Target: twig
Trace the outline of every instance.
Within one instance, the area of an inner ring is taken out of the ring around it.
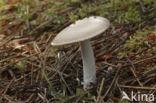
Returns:
[[[132,65],[132,68],[130,67],[130,69],[134,76],[137,81],[141,87],[143,87],[143,84],[139,80],[136,74],[135,74],[135,71],[134,71],[135,70],[135,67],[132,61],[128,58],[128,60],[131,64]],[[133,70],[134,69],[134,70]]]
[[[122,88],[126,88],[139,89],[152,90],[156,90],[156,88],[150,87],[143,87],[131,86],[120,85],[118,86]]]
[[[122,34],[126,32],[121,33],[120,30],[115,30],[117,31],[113,31],[115,32],[114,35],[110,36],[106,38],[101,38],[103,39],[99,38],[102,40],[98,40],[91,42],[93,46],[95,46],[105,41],[106,40],[110,39],[119,35],[118,33]]]
[[[16,63],[25,59],[28,58],[32,57],[37,55],[38,54],[34,54],[27,57],[24,57],[19,59],[15,59],[17,60],[13,63],[8,64],[2,67],[0,67],[0,73],[1,73],[6,70],[7,70],[7,67],[12,64]],[[17,54],[15,57],[18,56]],[[13,57],[14,57],[14,56],[13,55]]]
[[[153,95],[155,91],[156,93],[156,91],[150,90],[149,93],[153,93]],[[156,88],[156,84],[152,87],[155,88]]]
[[[117,46],[113,47],[111,48],[113,49],[106,51],[108,52],[102,52],[100,53],[96,56],[97,58],[103,55],[111,52],[117,49],[118,48],[128,40],[129,36],[129,33],[128,36],[124,39],[126,40],[121,41]]]
[[[113,64],[111,64],[106,61],[102,61],[102,62],[95,63],[97,64],[100,63],[98,64],[103,64],[117,68],[117,66]]]
[[[151,74],[156,73],[156,66],[154,66],[151,70],[144,73],[143,75],[147,75]]]
[[[98,102],[96,103],[99,103],[100,97],[101,99],[101,94],[103,89],[104,81],[106,79],[102,78],[102,82],[101,82],[99,91],[98,92],[98,96],[96,101]]]
[[[145,49],[137,53],[130,57],[131,58],[135,57],[137,55],[141,54],[149,49],[151,49],[156,46],[156,42],[155,44],[153,44],[150,46],[149,46]]]
[[[50,20],[46,21],[41,24],[35,28],[30,32],[28,33],[31,35],[36,31],[42,27],[43,27],[52,21],[53,20]]]
[[[0,99],[1,102],[3,98],[6,93],[13,82],[14,80],[13,78],[7,86],[4,92],[3,93],[1,98]]]
[[[106,96],[112,87],[116,80],[120,71],[121,67],[120,63],[119,65],[118,63],[118,68],[116,73],[114,77],[112,82],[109,87],[105,93],[102,97],[101,100],[103,100]]]
[[[65,85],[69,91],[71,95],[75,94],[73,92],[69,87],[62,75],[62,74],[59,73],[60,76],[62,81],[63,81]]]
[[[20,33],[17,32],[12,34],[6,39],[7,40],[3,42],[0,46],[0,47],[4,45],[13,39],[14,37],[15,36]]]
[[[141,61],[134,62],[134,65],[144,61],[149,60],[156,58],[156,55],[154,56],[140,60]]]
[[[30,28],[30,23],[28,18],[26,21],[26,23],[28,28]],[[28,16],[29,14],[29,4],[26,8],[26,12]]]
[[[31,94],[25,102],[25,103],[29,103],[32,98],[34,95],[35,94]]]
[[[146,9],[142,1],[143,0],[139,0],[139,3],[141,7],[143,13],[147,12],[146,11]]]

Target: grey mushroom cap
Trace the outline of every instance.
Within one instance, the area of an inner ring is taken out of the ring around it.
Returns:
[[[110,23],[108,20],[108,19],[102,17],[96,16],[92,16],[92,17],[81,19],[83,20],[79,20],[62,30],[54,39],[51,44],[51,45],[56,46],[62,45],[69,44],[82,41],[87,40],[96,36],[102,33],[109,27]]]

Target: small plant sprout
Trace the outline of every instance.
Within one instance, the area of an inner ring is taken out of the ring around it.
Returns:
[[[90,39],[102,33],[109,27],[110,23],[107,19],[102,17],[96,16],[92,16],[92,17],[81,19],[83,20],[79,20],[62,30],[54,39],[50,45],[57,46],[74,43],[79,42],[80,44],[82,57],[83,67],[83,75],[84,87],[83,85],[84,90],[87,90],[93,88],[93,85],[91,84],[94,84],[96,80],[96,71],[95,60],[93,50],[89,41],[89,39]]]

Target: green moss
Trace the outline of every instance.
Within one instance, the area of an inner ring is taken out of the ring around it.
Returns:
[[[25,3],[23,4],[21,3],[20,5],[19,3],[15,4],[15,6],[17,9],[16,18],[19,20],[26,22],[27,20],[32,18],[32,15],[31,14],[27,12],[27,9],[30,4],[30,2],[28,2],[29,0]],[[29,10],[30,12],[30,7]],[[32,2],[31,1],[31,3],[32,3]]]
[[[125,48],[130,51],[137,51],[139,48],[144,46],[145,45],[146,45],[145,41],[147,40],[143,37],[145,36],[141,36],[136,34],[136,36],[132,37],[131,36],[129,41],[127,41],[126,45],[125,43]]]
[[[60,14],[59,15],[59,11],[64,9],[68,7],[69,6],[69,2],[64,2],[60,3],[54,3],[46,12],[47,16],[49,16],[53,18],[55,20],[52,22],[57,23],[59,23],[60,24],[65,22],[65,17]]]
[[[79,18],[79,16],[75,15],[73,14],[75,13],[70,13],[69,16],[70,21],[74,22],[78,20]]]
[[[147,66],[142,68],[146,71],[147,71],[151,70],[153,67],[154,66],[148,65]]]
[[[156,32],[156,26],[152,26],[154,27],[151,27],[146,30],[139,30],[133,35],[135,36],[130,36],[130,38],[123,46],[121,51],[118,55],[120,59],[124,58],[130,53],[136,52],[135,53],[145,50],[145,48],[149,47],[148,46],[148,43],[147,38],[148,34]],[[150,56],[151,54],[150,50],[147,54],[147,56]]]
[[[15,66],[20,70],[24,70],[24,69],[26,65],[26,61],[28,60],[25,59],[21,61]]]
[[[127,56],[127,53],[125,52],[120,52],[118,55],[120,59],[122,59]]]
[[[90,4],[89,4],[85,2],[82,3],[80,8],[77,8],[77,11],[79,12],[71,13],[69,14],[70,20],[73,21],[78,20],[76,19],[87,17],[85,16],[95,15],[107,17],[107,18],[112,20],[113,18],[113,22],[116,24],[128,24],[132,22],[138,23],[141,26],[145,25],[145,23],[143,19],[150,15],[151,15],[152,18],[154,15],[154,13],[150,13],[149,15],[145,15],[141,14],[141,8],[140,4],[135,1],[119,0],[111,0],[109,1],[101,0],[98,2],[90,2]],[[155,1],[150,0],[147,0],[143,3],[146,4],[144,5],[149,4],[153,6],[156,4]],[[151,10],[146,10],[149,11],[155,11],[155,8],[153,7],[152,6]]]

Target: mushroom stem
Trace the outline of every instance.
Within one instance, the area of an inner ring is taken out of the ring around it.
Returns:
[[[96,71],[95,60],[93,50],[89,40],[85,40],[85,41],[80,42],[82,56],[83,66],[83,75],[84,87],[83,85],[84,90],[91,89],[93,85],[91,84],[95,83],[96,79]]]

